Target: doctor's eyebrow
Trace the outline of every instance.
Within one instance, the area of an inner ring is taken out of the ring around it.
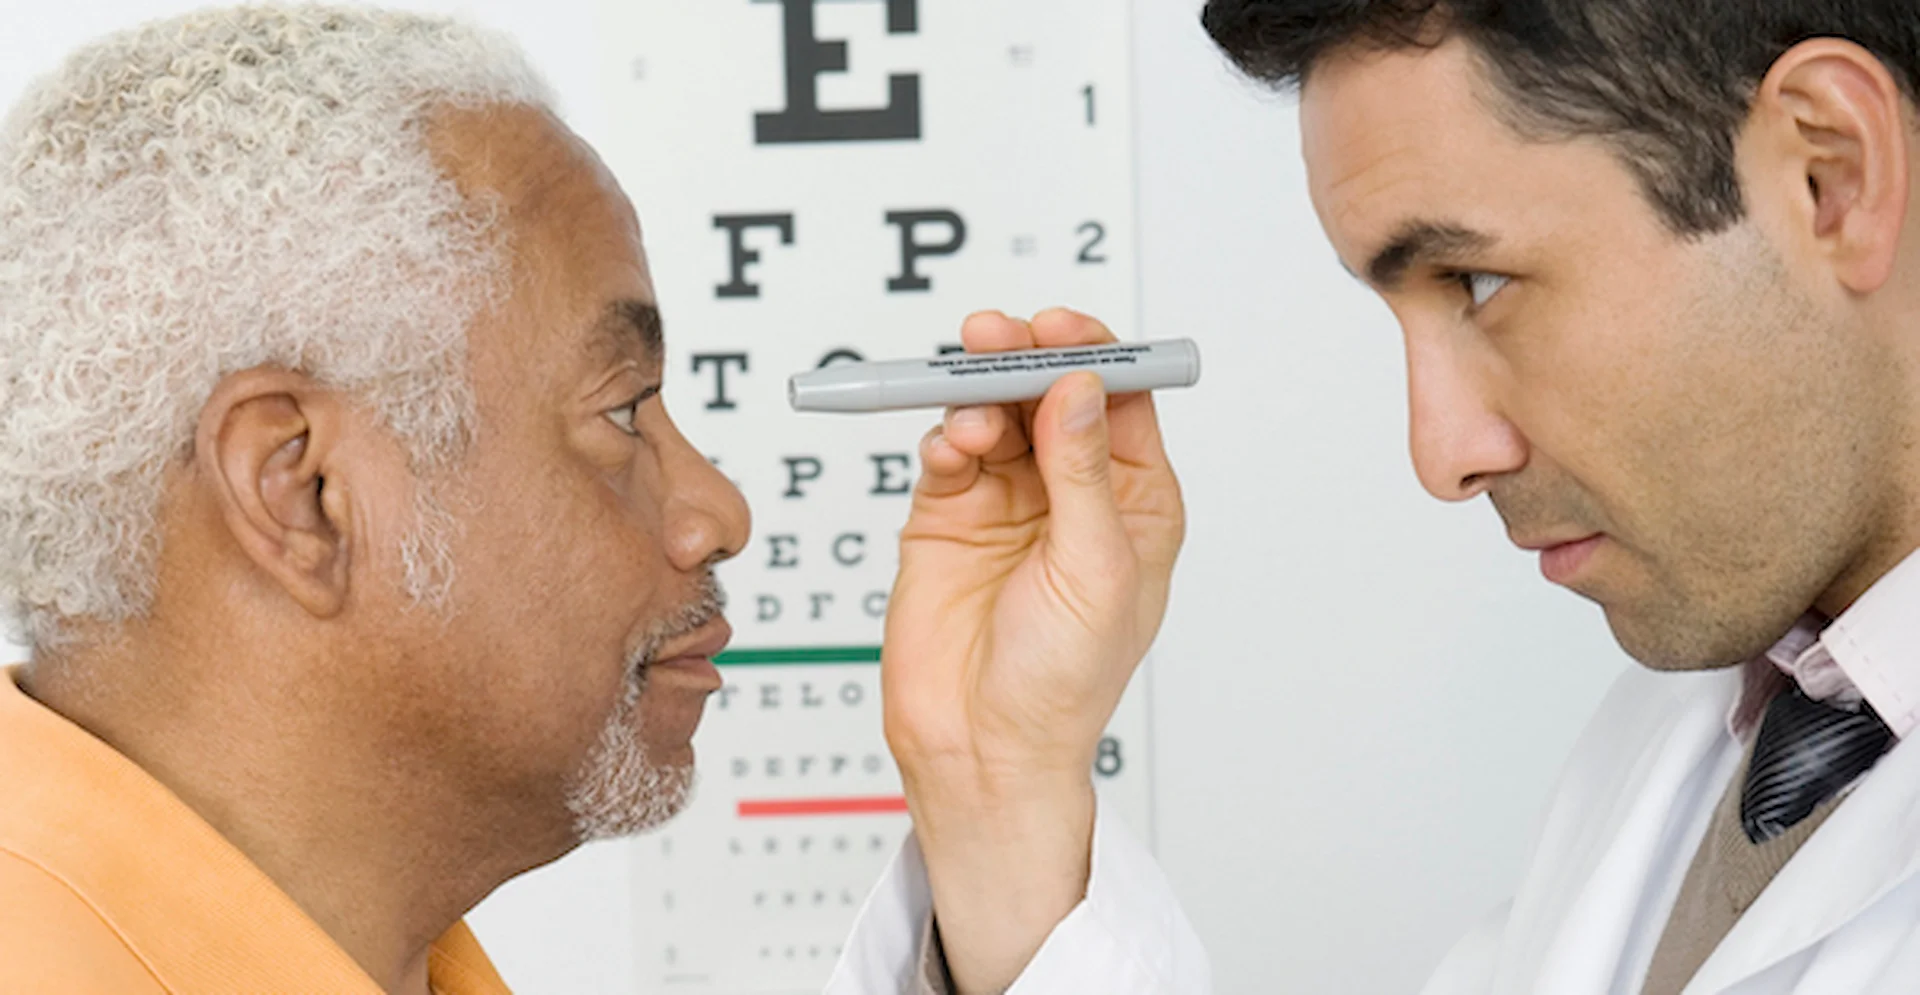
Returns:
[[[1381,289],[1390,291],[1398,288],[1409,271],[1434,259],[1478,254],[1488,251],[1497,241],[1493,236],[1448,222],[1416,220],[1403,225],[1385,247],[1373,256],[1366,268],[1368,282]]]

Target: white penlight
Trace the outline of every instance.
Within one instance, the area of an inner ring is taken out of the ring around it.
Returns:
[[[1201,367],[1198,345],[1189,339],[1148,343],[1120,343],[1073,348],[948,355],[932,359],[840,364],[796,375],[789,381],[789,400],[795,411],[860,413],[910,409],[1010,403],[1038,399],[1063,376],[1084,370],[1099,375],[1110,395],[1194,386],[1199,380]]]

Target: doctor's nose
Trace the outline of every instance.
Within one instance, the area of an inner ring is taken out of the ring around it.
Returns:
[[[1454,347],[1442,342],[1421,342],[1408,335],[1410,441],[1415,470],[1425,490],[1442,501],[1457,502],[1469,500],[1485,492],[1495,478],[1522,470],[1528,459],[1528,445],[1523,435],[1497,408],[1482,377],[1476,375]]]

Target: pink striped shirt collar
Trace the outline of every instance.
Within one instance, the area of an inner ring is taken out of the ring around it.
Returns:
[[[1728,720],[1730,729],[1741,738],[1752,730],[1774,695],[1795,683],[1811,698],[1854,709],[1866,701],[1902,740],[1920,726],[1920,552],[1916,552],[1887,574],[1838,618],[1829,623],[1816,613],[1805,616],[1772,649],[1746,665],[1745,689]]]

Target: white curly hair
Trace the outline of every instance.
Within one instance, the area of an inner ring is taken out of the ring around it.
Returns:
[[[150,24],[89,45],[28,91],[0,129],[0,594],[33,646],[54,646],[77,619],[125,623],[151,607],[163,471],[189,453],[200,409],[222,376],[263,365],[300,371],[368,403],[407,446],[415,471],[424,475],[453,466],[473,427],[467,352],[468,323],[507,291],[507,247],[498,206],[462,195],[428,153],[425,124],[436,109],[510,104],[552,107],[552,95],[511,41],[456,21],[351,7],[264,6],[213,10]],[[446,581],[444,514],[425,498],[406,556],[408,589],[423,599]]]

